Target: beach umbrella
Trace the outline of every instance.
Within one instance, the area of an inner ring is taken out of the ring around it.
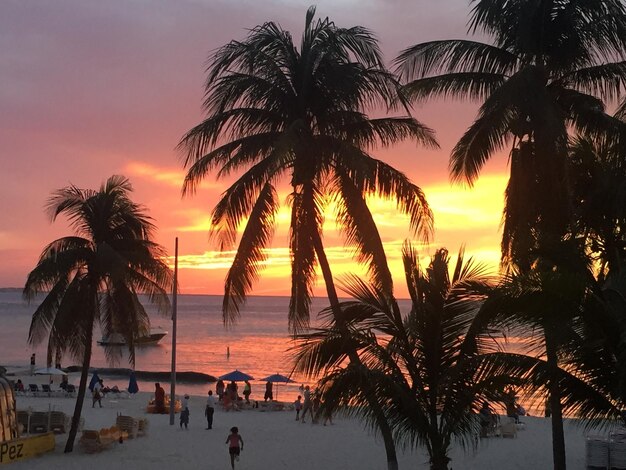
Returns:
[[[47,367],[43,368],[37,369],[34,372],[35,375],[48,375],[49,377],[49,382],[53,381],[52,380],[52,375],[67,375],[67,373],[60,369],[53,367]]]
[[[276,383],[291,383],[295,382],[295,381],[286,376],[277,373],[269,376],[260,380],[262,381]]]
[[[233,370],[235,371],[230,372],[219,377],[219,379],[229,381],[231,381],[238,382],[236,381],[254,380],[254,377],[238,370]]]
[[[135,372],[131,371],[128,388],[128,392],[131,394],[136,394],[139,390],[136,378]]]
[[[261,380],[263,381],[273,383],[271,384],[278,383],[291,383],[295,382],[295,381],[284,375],[276,373],[262,379]],[[278,388],[276,388],[276,400],[278,400]]]
[[[88,387],[90,391],[93,391],[94,386],[100,379],[97,373],[98,372],[94,372]]]
[[[53,367],[47,367],[45,368],[41,368],[34,371],[35,375],[66,375],[68,374],[64,371],[60,369]]]

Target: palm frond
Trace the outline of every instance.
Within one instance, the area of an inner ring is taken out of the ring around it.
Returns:
[[[274,189],[270,184],[266,184],[262,189],[251,211],[234,259],[226,278],[224,290],[224,297],[222,309],[225,324],[232,324],[238,317],[241,304],[245,302],[246,297],[259,273],[259,269],[267,257],[264,249],[268,246],[274,231],[274,216],[277,210],[277,196]]]

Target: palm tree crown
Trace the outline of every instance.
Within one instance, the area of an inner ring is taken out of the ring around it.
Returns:
[[[478,116],[453,149],[450,164],[452,179],[473,183],[487,160],[512,140],[511,176],[507,190],[502,248],[504,261],[526,265],[529,250],[552,243],[564,234],[570,221],[571,209],[568,197],[570,185],[566,166],[568,130],[573,129],[583,133],[623,140],[624,131],[621,123],[605,113],[604,101],[616,98],[626,82],[626,17],[623,2],[617,0],[563,1],[543,0],[538,1],[476,0],[474,4],[469,25],[471,32],[480,32],[492,37],[493,44],[464,40],[431,41],[408,48],[398,57],[397,64],[402,77],[408,80],[405,90],[410,97],[419,100],[432,97],[449,97],[468,98],[482,102]]]
[[[369,151],[376,143],[386,146],[405,138],[412,138],[431,147],[436,145],[431,131],[409,116],[372,119],[364,112],[367,106],[389,107],[400,102],[394,77],[385,69],[376,40],[368,30],[362,27],[340,28],[327,18],[314,21],[314,7],[307,11],[305,28],[299,48],[294,43],[291,34],[272,21],[253,28],[245,41],[233,41],[218,49],[210,59],[204,105],[208,117],[184,136],[180,144],[185,153],[184,165],[188,168],[182,193],[194,192],[199,182],[213,169],[219,169],[218,178],[240,171],[244,172],[224,193],[212,213],[212,226],[222,248],[235,244],[239,226],[247,219],[233,263],[226,280],[223,311],[226,322],[234,320],[258,273],[274,229],[274,216],[279,206],[276,186],[287,175],[293,190],[289,198],[292,211],[290,241],[292,260],[292,298],[289,315],[291,329],[296,330],[308,324],[311,289],[320,255],[323,212],[329,201],[336,201],[338,221],[348,241],[358,247],[358,260],[368,263],[371,274],[391,281],[384,259],[382,244],[364,197],[372,194],[395,199],[399,209],[409,215],[411,227],[422,235],[430,233],[432,216],[422,191],[400,172],[370,155]]]
[[[32,300],[36,294],[46,292],[45,297],[34,313],[29,333],[29,341],[35,345],[48,337],[50,351],[67,351],[83,364],[77,403],[65,452],[71,451],[78,426],[91,356],[94,326],[97,322],[105,336],[117,331],[124,336],[129,347],[130,361],[134,364],[134,338],[148,328],[148,316],[138,297],[142,293],[164,310],[170,309],[167,290],[171,285],[173,275],[164,261],[165,250],[151,240],[154,227],[143,208],[130,200],[128,194],[132,189],[128,179],[114,175],[105,182],[98,191],[84,190],[71,185],[58,191],[49,199],[48,208],[52,221],[62,214],[67,216],[78,234],[53,241],[44,248],[37,265],[30,273],[23,291],[25,298]]]

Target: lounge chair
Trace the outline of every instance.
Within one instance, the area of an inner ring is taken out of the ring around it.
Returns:
[[[129,416],[118,415],[116,419],[116,425],[119,429],[128,433],[128,438],[132,439],[138,436],[139,430],[139,424],[137,420],[133,417]],[[145,431],[145,428],[142,430]]]
[[[506,423],[503,423],[500,427],[500,433],[503,438],[516,438],[517,436],[517,426],[514,420]]]
[[[65,389],[65,396],[70,397],[74,397],[76,393],[76,389],[75,385],[71,384],[68,384]]]
[[[41,392],[37,384],[29,384],[28,387],[28,392],[34,396],[39,396]]]
[[[30,426],[29,433],[44,433],[48,431],[48,420],[49,422],[48,412],[32,412],[30,419]]]
[[[61,434],[66,432],[69,430],[71,423],[71,418],[62,412],[56,411],[51,411],[50,420],[50,430],[57,434]]]

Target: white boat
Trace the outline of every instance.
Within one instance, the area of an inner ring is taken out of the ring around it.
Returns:
[[[149,334],[135,338],[135,345],[147,345],[156,344],[169,333],[160,327],[156,327],[154,328],[150,328]],[[97,343],[104,346],[122,346],[126,345],[126,341],[122,335],[118,333],[114,333],[109,336],[103,336]]]

